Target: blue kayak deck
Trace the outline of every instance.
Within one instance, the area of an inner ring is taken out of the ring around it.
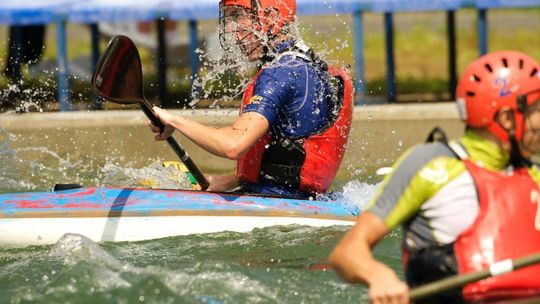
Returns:
[[[52,192],[36,192],[5,194],[0,194],[0,218],[85,217],[119,217],[142,216],[210,215],[261,216],[274,216],[324,218],[354,221],[355,216],[354,212],[333,201],[315,201],[280,198],[180,190],[159,190],[151,189],[91,187]]]

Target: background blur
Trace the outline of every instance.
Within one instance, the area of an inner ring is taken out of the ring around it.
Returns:
[[[411,13],[394,13],[394,31],[397,96],[398,102],[444,101],[451,98],[448,92],[448,54],[445,12],[433,12]],[[56,34],[55,25],[47,25],[45,32],[45,46],[40,60],[32,66],[22,65],[23,80],[15,85],[6,78],[4,73],[0,73],[0,110],[16,108],[20,111],[53,110],[58,109],[56,90]],[[489,11],[488,36],[488,51],[512,49],[525,52],[538,60],[540,56],[540,8],[498,9]],[[353,16],[348,14],[330,16],[299,16],[300,32],[305,41],[333,64],[349,66],[352,74],[355,66],[353,54]],[[366,97],[374,103],[386,103],[386,76],[383,14],[365,12],[363,18]],[[191,72],[188,61],[189,53],[188,23],[181,21],[167,24],[168,62],[167,73],[169,98],[176,107],[187,107],[191,99]],[[67,29],[70,78],[70,98],[78,110],[87,108],[92,98],[89,81],[91,74],[91,37],[87,25],[68,23]],[[134,23],[132,28],[141,36],[137,44],[142,55],[146,97],[158,105],[158,94],[155,38],[155,22]],[[457,58],[457,75],[478,55],[477,28],[477,9],[461,9],[456,12]],[[216,32],[218,21],[198,21],[200,49],[203,53],[219,47]],[[9,27],[3,24],[0,28],[0,69],[4,71],[7,61]],[[118,33],[118,29],[105,24],[100,27],[100,42],[102,51],[113,33]],[[229,107],[238,105],[235,101],[208,102],[200,100],[194,107]],[[221,90],[205,93],[205,99],[221,98]],[[201,64],[200,77],[212,72],[212,67]],[[231,79],[224,80],[220,78],[215,80],[225,86],[230,85]],[[105,107],[118,107],[106,102]]]

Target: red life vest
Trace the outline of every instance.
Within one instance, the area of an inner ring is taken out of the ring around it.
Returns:
[[[540,190],[537,184],[529,175],[526,168],[518,168],[511,174],[489,171],[479,167],[468,160],[463,160],[475,183],[479,199],[479,214],[473,225],[456,239],[454,246],[454,252],[458,263],[459,273],[469,273],[488,268],[490,264],[507,259],[519,258],[540,251]],[[540,265],[536,265],[467,285],[462,290],[465,300],[476,301],[526,297],[540,294]]]
[[[353,89],[351,80],[345,70],[331,67],[327,71],[340,82],[340,104],[339,113],[333,123],[323,131],[301,139],[293,139],[294,143],[283,141],[277,144],[281,146],[290,145],[290,149],[286,147],[284,148],[296,151],[295,163],[288,168],[284,166],[272,168],[272,159],[276,159],[274,153],[268,152],[273,139],[269,133],[262,137],[237,163],[237,176],[241,182],[258,183],[267,175],[261,168],[268,168],[273,171],[274,179],[280,171],[284,174],[273,180],[286,184],[304,192],[313,193],[322,193],[327,191],[338,170],[344,155],[352,118],[352,111]],[[253,79],[244,93],[241,111],[250,101],[253,95],[255,83],[262,70]],[[278,154],[290,154],[286,149],[284,153],[278,151]],[[281,155],[285,158],[289,155]]]

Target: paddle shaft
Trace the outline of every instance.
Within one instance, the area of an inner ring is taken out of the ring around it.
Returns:
[[[167,138],[167,142],[184,164],[200,186],[202,191],[208,189],[209,183],[207,180],[192,160],[189,155],[181,145],[176,141],[172,135]],[[145,114],[155,126],[159,127],[162,132],[165,127],[160,120],[156,116],[154,112],[151,107],[145,99],[144,102],[139,105]]]
[[[496,273],[492,271],[493,267],[476,272],[462,275],[456,275],[431,283],[412,289],[409,294],[409,298],[411,302],[449,290],[463,286],[467,284],[493,276],[509,272],[532,265],[540,263],[540,253],[536,253],[511,261],[509,260],[506,262],[511,263],[512,267],[507,268],[507,271]]]

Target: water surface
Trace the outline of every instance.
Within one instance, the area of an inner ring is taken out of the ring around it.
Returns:
[[[52,246],[32,246],[25,248],[0,248],[0,303],[244,303],[361,303],[367,300],[366,288],[347,284],[340,280],[332,270],[326,270],[324,266],[331,251],[349,227],[339,226],[320,228],[292,225],[256,229],[247,233],[226,232],[173,237],[132,243],[111,243],[97,244],[78,235],[67,235]],[[3,130],[0,145],[0,193],[28,191],[46,191],[57,181],[74,181],[89,186],[95,185],[128,186],[152,180],[155,186],[162,186],[166,188],[185,187],[185,178],[171,184],[170,174],[154,160],[136,166],[120,157],[83,161],[79,158],[61,154],[45,147],[13,147],[9,144],[17,139]],[[349,180],[339,178],[334,184],[332,197],[340,204],[351,205],[363,209],[377,186],[357,179]],[[394,233],[383,240],[375,251],[376,257],[393,267],[401,276],[399,233]]]

